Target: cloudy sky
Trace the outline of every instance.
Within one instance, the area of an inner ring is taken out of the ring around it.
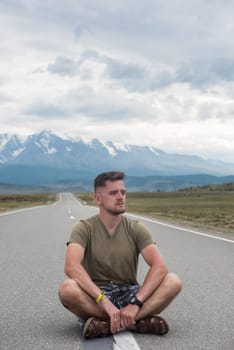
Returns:
[[[234,2],[230,0],[97,0],[0,0],[0,133],[15,133],[26,135],[46,129],[50,129],[61,136],[81,137],[88,140],[94,138],[120,143],[140,145],[151,145],[168,152],[192,154],[234,162]]]

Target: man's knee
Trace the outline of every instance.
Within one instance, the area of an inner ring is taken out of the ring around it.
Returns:
[[[58,291],[59,297],[62,303],[64,304],[65,301],[73,299],[73,298],[78,296],[79,292],[79,289],[78,285],[75,280],[71,279],[66,279],[60,286]]]
[[[174,273],[168,273],[165,278],[165,282],[168,288],[172,291],[174,295],[176,295],[181,291],[182,287],[182,282],[178,276]]]

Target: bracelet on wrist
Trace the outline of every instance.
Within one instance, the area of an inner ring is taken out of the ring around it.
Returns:
[[[100,303],[102,300],[105,294],[104,290],[103,292],[102,290],[101,293],[97,296],[96,300],[95,298],[96,303]]]

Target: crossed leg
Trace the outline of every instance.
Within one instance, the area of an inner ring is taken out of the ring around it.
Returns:
[[[59,297],[63,305],[73,313],[78,316],[86,320],[91,317],[106,319],[108,316],[90,296],[80,288],[78,284],[75,280],[71,279],[66,279],[61,285],[59,289]],[[161,313],[172,301],[180,291],[182,287],[181,281],[177,275],[173,273],[168,273],[162,281],[158,288],[154,291],[152,295],[145,301],[143,307],[139,309],[139,311],[136,317],[136,321],[140,320],[150,315],[157,314]]]

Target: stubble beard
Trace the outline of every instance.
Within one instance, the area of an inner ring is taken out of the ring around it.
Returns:
[[[116,203],[116,206],[120,205],[118,204],[120,204],[124,205],[122,209],[118,209],[117,206],[115,209],[113,208],[106,208],[107,212],[112,215],[115,216],[121,215],[121,214],[125,213],[126,209],[125,207],[125,203]]]
[[[110,209],[106,209],[108,213],[114,216],[117,216],[122,214],[125,213],[126,209],[124,208],[125,209],[117,210],[119,209],[114,210]]]

